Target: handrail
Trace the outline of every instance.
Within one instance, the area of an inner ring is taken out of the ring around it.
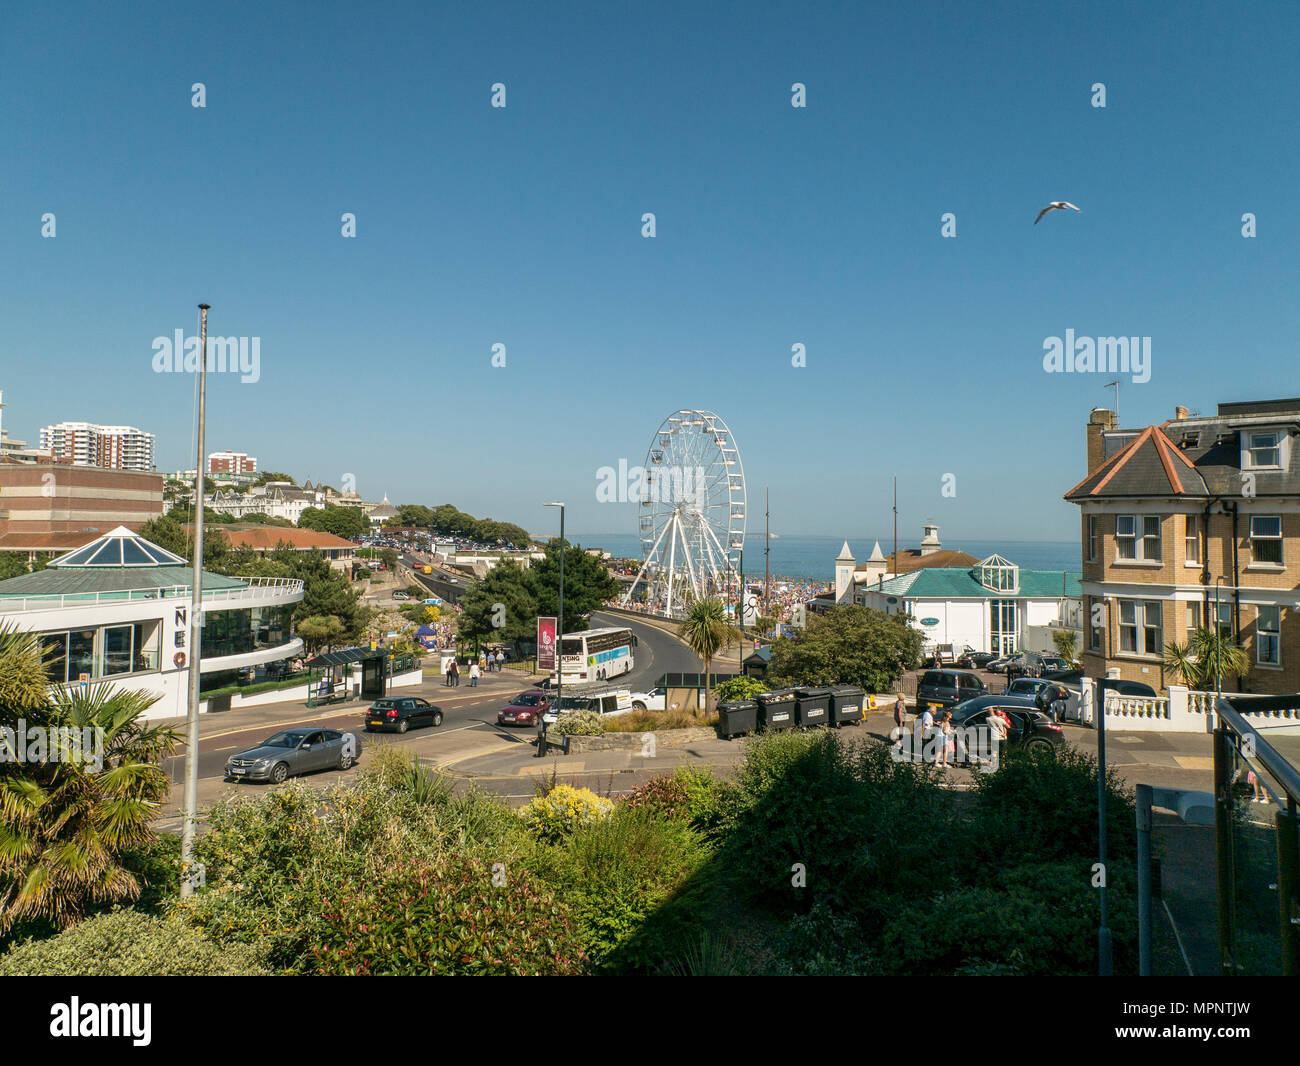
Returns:
[[[192,585],[174,585],[149,589],[109,590],[97,592],[34,595],[10,599],[0,596],[0,615],[27,610],[35,610],[76,605],[162,599],[192,598]],[[204,590],[204,601],[241,599],[252,600],[266,599],[279,592],[297,593],[302,591],[304,583],[301,579],[277,577],[242,578],[247,584],[237,588]]]
[[[1268,743],[1260,733],[1234,708],[1226,697],[1221,697],[1215,707],[1220,723],[1226,723],[1238,737],[1249,735],[1253,740],[1254,751],[1253,756],[1287,792],[1293,800],[1300,802],[1300,772]]]

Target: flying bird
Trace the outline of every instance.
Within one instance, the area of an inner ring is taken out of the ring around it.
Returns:
[[[1043,208],[1035,220],[1034,225],[1038,223],[1045,214],[1052,210],[1070,209],[1081,213],[1081,209],[1069,202],[1063,201],[1056,201],[1050,203],[1047,207]]]

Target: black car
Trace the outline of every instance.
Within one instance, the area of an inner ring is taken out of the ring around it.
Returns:
[[[978,651],[968,651],[957,659],[957,666],[968,669],[986,669],[988,664],[998,657],[998,653]]]
[[[1008,746],[1032,750],[1053,751],[1065,743],[1062,728],[1054,723],[1038,707],[1033,697],[1004,695],[979,697],[952,708],[953,726],[961,731],[986,726],[989,714],[995,708],[1004,711],[1010,723]],[[960,761],[966,744],[958,744],[957,754]]]
[[[394,731],[405,734],[411,726],[440,726],[443,718],[441,709],[422,698],[414,697],[391,698],[386,696],[375,701],[366,713],[365,728],[367,732],[379,731]]]
[[[982,681],[974,674],[952,669],[927,670],[922,676],[918,685],[916,700],[916,713],[921,713],[927,706],[933,708],[946,708],[986,694],[987,690]]]

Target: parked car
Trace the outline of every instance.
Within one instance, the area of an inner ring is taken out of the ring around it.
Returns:
[[[1047,711],[1050,704],[1059,699],[1065,703],[1065,717],[1073,717],[1077,711],[1080,694],[1079,690],[1071,688],[1063,683],[1040,678],[1019,677],[1014,679],[1006,689],[1007,695],[1024,695],[1032,697],[1040,710]]]
[[[982,681],[974,674],[952,669],[927,670],[921,677],[917,690],[916,702],[917,714],[927,708],[947,708],[979,696],[986,695],[988,691]]]
[[[974,651],[968,648],[957,660],[956,666],[968,669],[987,669],[990,663],[999,657],[997,653],[980,651]]]
[[[410,727],[426,726],[440,727],[443,719],[442,709],[420,697],[384,697],[376,700],[367,711],[365,721],[365,731],[394,731],[405,734]]]
[[[954,727],[968,729],[987,725],[988,715],[995,707],[1005,712],[1010,723],[1008,746],[1035,750],[1054,751],[1065,743],[1061,726],[1053,723],[1036,705],[1033,697],[1003,695],[978,697],[952,709]],[[958,756],[960,760],[964,745],[958,745]]]
[[[666,687],[660,686],[646,692],[632,692],[632,708],[639,711],[650,710],[666,710]]]
[[[1040,655],[1040,668],[1039,675],[1040,677],[1050,673],[1068,670],[1071,668],[1071,663],[1062,657],[1053,655]]]
[[[225,763],[225,776],[227,780],[269,781],[278,784],[294,775],[325,769],[348,770],[361,754],[361,742],[352,734],[335,730],[304,728],[279,732],[254,747],[232,754]]]
[[[498,725],[535,725],[538,716],[544,714],[550,709],[551,697],[538,688],[524,692],[515,697],[510,704],[498,713]]]
[[[604,715],[625,713],[634,709],[631,691],[626,688],[582,693],[572,696],[565,696],[547,710],[543,716],[548,724],[553,724],[561,712],[569,710],[585,710]]]

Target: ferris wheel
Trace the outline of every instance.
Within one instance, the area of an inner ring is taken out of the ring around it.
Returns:
[[[746,490],[741,457],[725,421],[710,411],[681,409],[666,418],[651,441],[643,467],[643,482],[637,503],[640,540],[645,561],[623,600],[626,606],[640,587],[649,606],[670,616],[681,616],[692,599],[738,591],[737,563],[743,547],[746,519]]]

